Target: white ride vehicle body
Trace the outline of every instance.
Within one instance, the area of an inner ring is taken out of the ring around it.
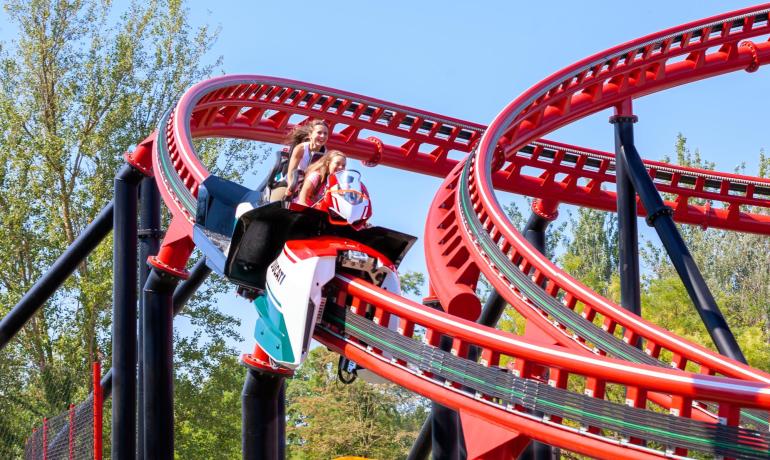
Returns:
[[[336,237],[319,237],[313,239],[288,241],[278,257],[268,268],[264,295],[258,297],[254,303],[258,313],[255,329],[255,338],[260,346],[275,364],[293,369],[302,363],[308,351],[315,325],[322,317],[326,300],[323,295],[323,289],[339,270],[361,277],[389,291],[400,295],[400,283],[395,267],[385,256],[355,241]],[[391,326],[395,329],[396,325],[394,320]]]

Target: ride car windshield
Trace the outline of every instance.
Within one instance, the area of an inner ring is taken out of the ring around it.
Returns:
[[[336,178],[339,188],[338,193],[347,201],[352,204],[358,204],[362,202],[364,198],[361,182],[361,177],[359,172],[355,170],[343,170],[335,173]]]

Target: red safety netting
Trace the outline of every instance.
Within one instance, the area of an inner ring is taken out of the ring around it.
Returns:
[[[87,459],[102,460],[102,399],[100,383],[101,374],[99,364],[94,363],[94,392],[84,401],[76,405],[72,404],[68,411],[51,417],[45,417],[26,440],[24,447],[24,460],[80,460]]]

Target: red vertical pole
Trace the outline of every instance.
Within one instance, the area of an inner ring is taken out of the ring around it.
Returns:
[[[31,445],[32,457],[35,458],[37,457],[37,448],[36,450],[37,444],[37,438],[36,440],[37,433],[37,429],[33,427],[33,432],[31,437],[32,441]]]
[[[47,418],[44,417],[43,422],[43,460],[47,460]]]
[[[74,423],[75,405],[70,403],[69,412],[69,460],[74,460],[74,444],[75,446],[74,437]]]
[[[93,362],[93,392],[94,396],[93,401],[93,428],[94,460],[102,460],[102,447],[103,402],[103,396],[100,382],[101,380],[101,370],[100,361]]]

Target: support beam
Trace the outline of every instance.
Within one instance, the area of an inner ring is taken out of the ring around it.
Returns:
[[[151,256],[157,255],[162,237],[161,225],[160,194],[154,179],[150,177],[145,177],[140,184],[139,198],[140,204],[138,237],[139,243],[139,259],[140,263],[139,278],[139,286],[144,287],[150,271],[145,261]],[[144,296],[139,296],[138,319],[137,352],[138,359],[137,368],[137,440],[136,459],[140,460],[144,458],[144,360],[143,355],[144,333],[143,323],[144,311]]]
[[[615,146],[616,156],[615,167],[617,202],[620,283],[621,291],[621,305],[627,310],[641,317],[640,282],[640,275],[638,249],[637,208],[635,189],[627,171],[626,163],[623,159],[623,151],[622,144],[616,128],[615,133]],[[632,116],[617,115],[610,118],[610,123],[634,123],[637,119]]]
[[[556,205],[552,205],[548,206],[549,212],[544,211],[545,206],[541,200],[537,200],[533,203],[532,212],[522,233],[526,240],[536,249],[544,255],[546,254],[546,231],[548,226],[558,215],[556,209]]]
[[[541,202],[533,206],[533,213],[522,232],[526,239],[540,251],[545,254],[545,232],[549,223],[557,217],[556,204],[545,205]],[[507,303],[503,297],[493,290],[490,294],[476,322],[489,327],[495,327],[501,316]],[[408,456],[407,460],[422,460],[427,459],[431,451],[429,442],[432,438],[433,412],[425,420]],[[478,347],[471,346],[468,353],[468,360],[477,361],[480,352]]]
[[[633,119],[626,117],[626,119],[618,119],[615,124],[616,138],[620,141],[622,157],[633,185],[647,212],[647,223],[655,229],[701,318],[720,353],[745,364],[746,360],[704,280],[672,218],[673,210],[664,204],[635,147],[633,135]]]
[[[431,411],[432,457],[435,460],[459,460],[463,458],[462,451],[464,451],[461,427],[459,415],[456,411],[432,401]],[[440,340],[440,349],[447,351],[451,351],[452,341],[448,336],[442,336]]]
[[[407,460],[426,460],[430,454],[431,450],[432,426],[432,417],[429,415],[424,422],[418,435],[414,442],[412,447],[408,455]]]
[[[548,226],[558,215],[555,202],[549,206],[545,206],[542,200],[536,200],[533,204],[532,209],[532,213],[522,233],[527,241],[540,252],[544,255],[546,254],[546,231]],[[532,440],[519,457],[520,460],[550,460],[553,456],[553,450],[550,445],[534,440]],[[542,416],[542,413],[536,412],[535,416]]]
[[[242,460],[279,460],[285,458],[285,375],[275,374],[248,369],[241,396],[242,406]]]
[[[85,259],[112,230],[114,205],[112,201],[105,206],[91,223],[86,227],[69,247],[59,257],[44,275],[30,288],[22,298],[0,322],[0,351],[4,348],[7,344],[56,291]]]
[[[144,380],[144,412],[145,416],[144,429],[144,457],[149,460],[172,460],[174,456],[173,374],[173,292],[180,279],[153,267],[144,288],[145,304],[144,325],[144,363],[145,367]]]
[[[125,165],[122,172],[114,180],[114,197],[115,211],[113,217],[114,236],[113,249],[113,313],[112,336],[112,366],[113,372],[112,387],[112,458],[118,460],[134,460],[136,455],[136,406],[137,324],[137,230],[138,184],[143,175],[131,166]]]
[[[191,270],[189,278],[180,283],[174,291],[172,299],[173,303],[173,315],[175,316],[181,311],[192,296],[208,277],[212,270],[206,264],[205,258],[201,258],[196,263]],[[112,385],[112,368],[104,376],[101,381],[104,398],[110,397]]]
[[[173,315],[175,316],[180,313],[183,308],[211,273],[211,269],[206,263],[205,257],[201,257],[194,265],[191,270],[188,278],[180,283],[174,290],[172,298],[173,306]]]

